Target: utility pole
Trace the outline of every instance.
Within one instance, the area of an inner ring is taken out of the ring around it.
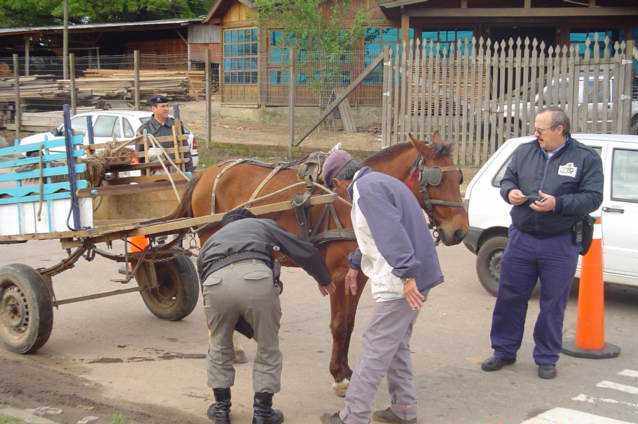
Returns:
[[[69,15],[68,0],[63,0],[63,79],[67,80],[69,76],[68,57],[69,52],[68,49],[68,40],[69,42],[68,33],[68,23]]]

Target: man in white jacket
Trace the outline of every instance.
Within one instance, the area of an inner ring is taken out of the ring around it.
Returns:
[[[404,424],[412,424],[417,422],[416,389],[413,378],[409,343],[414,323],[430,289],[444,281],[433,240],[428,230],[422,209],[414,196],[404,183],[392,177],[364,167],[357,172],[349,189],[353,204],[351,217],[359,248],[350,256],[351,268],[346,277],[346,287],[355,295],[357,290],[357,275],[361,270],[369,279],[373,296],[377,304],[372,318],[363,336],[363,350],[360,362],[354,371],[346,396],[344,409],[334,414],[324,414],[321,418],[323,424],[367,424],[370,419],[372,404],[380,381],[386,375],[391,399],[390,408],[374,412],[373,419],[380,422]],[[330,180],[335,173],[332,168],[338,168],[339,162],[348,160],[347,155],[340,153],[340,161],[326,159],[330,169],[324,169],[324,179]],[[333,181],[325,181],[329,187]]]

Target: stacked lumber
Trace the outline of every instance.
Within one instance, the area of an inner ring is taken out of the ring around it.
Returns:
[[[55,99],[64,97],[65,93],[61,91],[54,76],[52,75],[33,75],[35,76],[23,77],[20,78],[20,91],[22,99]],[[0,77],[0,102],[15,101],[15,77]]]
[[[198,97],[204,95],[204,71],[162,70],[140,70],[140,85],[142,96],[161,93],[169,95],[187,95],[191,97]],[[99,79],[112,84],[118,81],[123,81],[132,85],[134,76],[133,70],[109,69],[87,69],[84,73],[84,79]]]

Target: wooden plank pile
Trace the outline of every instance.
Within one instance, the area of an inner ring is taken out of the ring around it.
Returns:
[[[54,75],[36,75],[27,77],[20,77],[21,99],[55,99],[64,97],[65,93],[61,91],[56,79]],[[15,101],[15,78],[12,76],[0,77],[0,102]]]
[[[185,96],[196,97],[203,95],[204,91],[204,71],[158,70],[140,70],[140,89],[142,98],[155,94],[162,94],[173,97]],[[124,95],[133,95],[133,70],[123,69],[89,69],[84,72],[84,77],[76,79],[76,83],[80,91],[84,89],[92,91],[96,95],[111,97],[108,93],[117,92],[117,97]]]

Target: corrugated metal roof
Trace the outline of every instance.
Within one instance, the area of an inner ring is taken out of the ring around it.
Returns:
[[[161,26],[186,26],[192,23],[202,23],[202,18],[197,18],[193,19],[171,19],[136,22],[110,23],[85,24],[81,25],[69,25],[69,31],[87,31],[99,29],[106,29],[127,28]],[[55,32],[63,30],[63,26],[58,26],[27,27],[9,28],[0,28],[0,36],[9,35],[16,35],[40,32]]]

